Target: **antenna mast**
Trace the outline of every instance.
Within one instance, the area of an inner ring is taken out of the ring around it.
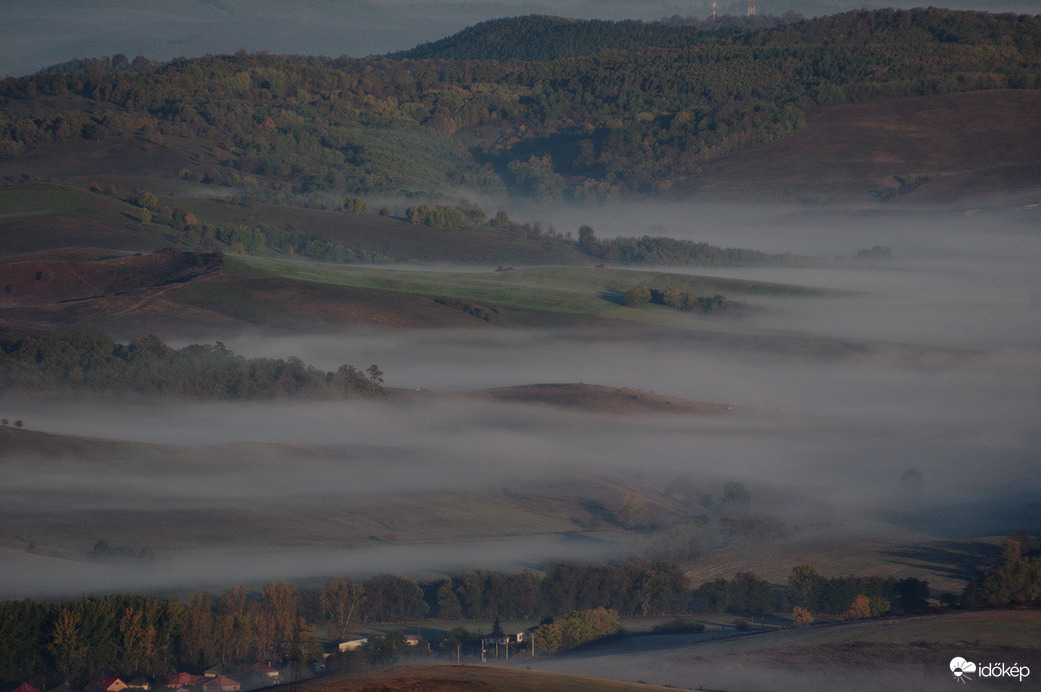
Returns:
[[[713,0],[712,5],[712,22],[715,24],[717,15],[716,14],[717,4],[717,0]]]
[[[748,17],[752,17],[756,15],[756,11],[755,0],[748,0]]]

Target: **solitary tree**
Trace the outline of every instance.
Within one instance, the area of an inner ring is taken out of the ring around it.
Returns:
[[[365,599],[364,588],[359,584],[355,583],[344,577],[331,579],[325,584],[321,596],[321,603],[332,630],[341,638],[345,638],[349,630],[351,622],[358,613],[361,605]]]
[[[870,600],[865,594],[858,594],[854,599],[849,610],[846,615],[846,619],[864,619],[871,616],[871,605]]]
[[[343,205],[344,211],[348,212],[361,214],[367,212],[367,205],[364,199],[357,197],[347,197],[345,200]]]
[[[578,245],[584,249],[590,249],[595,245],[597,241],[594,230],[590,225],[581,225],[578,230]]]

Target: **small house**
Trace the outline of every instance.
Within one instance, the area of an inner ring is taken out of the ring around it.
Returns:
[[[338,649],[341,653],[344,652],[355,651],[366,645],[368,642],[368,638],[362,638],[358,639],[350,640],[339,643]]]
[[[112,677],[96,677],[86,685],[83,692],[122,692],[128,688],[128,685],[118,678]]]
[[[170,676],[167,680],[166,686],[175,689],[188,687],[197,684],[203,677],[185,672],[180,672]]]
[[[200,685],[202,692],[239,692],[241,688],[241,683],[223,675],[215,675],[217,676],[208,677],[203,680]]]
[[[23,684],[16,688],[11,692],[40,692],[38,689],[32,686],[27,683],[23,683]]]

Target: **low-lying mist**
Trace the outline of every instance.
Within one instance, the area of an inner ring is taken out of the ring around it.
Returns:
[[[1020,227],[996,228],[1005,213],[976,215],[954,230],[956,242],[947,247],[942,228],[922,226],[884,237],[894,259],[810,268],[692,269],[684,271],[838,289],[827,297],[749,299],[757,309],[747,315],[710,317],[673,313],[657,324],[601,322],[556,329],[358,330],[292,337],[213,335],[244,356],[296,356],[321,368],[377,362],[396,394],[376,401],[207,403],[115,401],[93,398],[2,395],[0,413],[24,420],[27,430],[143,443],[140,450],[101,454],[71,444],[59,452],[5,453],[0,503],[3,597],[127,588],[169,588],[282,578],[306,579],[385,570],[416,574],[470,567],[514,568],[577,553],[568,532],[587,530],[560,511],[544,523],[494,538],[494,506],[508,496],[546,497],[565,485],[574,500],[599,482],[661,490],[680,477],[716,494],[725,482],[741,482],[751,491],[751,511],[777,517],[791,531],[830,520],[841,533],[868,516],[937,529],[922,517],[949,517],[953,507],[965,507],[948,531],[970,537],[1037,526],[1041,344],[1040,240]],[[667,413],[618,415],[446,393],[550,382],[580,382],[630,388],[729,405],[733,410],[710,416]],[[157,561],[130,569],[67,560],[97,540],[151,547]],[[634,536],[620,531],[581,543],[585,555],[607,558],[625,553]],[[880,242],[870,229],[860,229],[859,247]],[[759,233],[784,238],[788,227],[778,224]],[[440,513],[449,504],[461,513],[450,520]],[[29,538],[37,550],[23,555]],[[854,229],[862,217],[847,214]]]

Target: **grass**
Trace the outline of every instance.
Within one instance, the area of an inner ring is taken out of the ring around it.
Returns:
[[[637,284],[659,287],[670,285],[680,290],[689,290],[698,295],[724,294],[731,297],[824,295],[821,291],[794,286],[659,272],[567,267],[545,267],[486,273],[417,271],[362,267],[348,267],[296,261],[242,256],[234,259],[233,264],[270,275],[304,281],[475,301],[516,309],[531,310],[573,316],[595,316],[618,307],[617,297],[626,289]]]
[[[887,194],[918,200],[958,198],[1037,185],[1038,175],[1037,161],[1041,155],[1041,92],[1034,90],[997,90],[881,100],[812,109],[807,115],[807,126],[798,132],[760,146],[723,157],[706,165],[698,181],[710,181],[701,192],[736,200],[746,195],[762,198],[779,195],[803,200],[856,199],[885,199]],[[897,183],[896,177],[916,176],[922,184],[903,190]]]
[[[5,221],[73,213],[81,209],[89,200],[89,193],[75,188],[49,185],[33,185],[4,188],[0,188],[0,221]]]
[[[338,676],[300,683],[291,687],[294,692],[369,692],[378,691],[449,692],[479,690],[521,692],[604,692],[663,691],[671,688],[590,677],[476,665],[426,664],[414,666],[399,666],[358,676]]]

